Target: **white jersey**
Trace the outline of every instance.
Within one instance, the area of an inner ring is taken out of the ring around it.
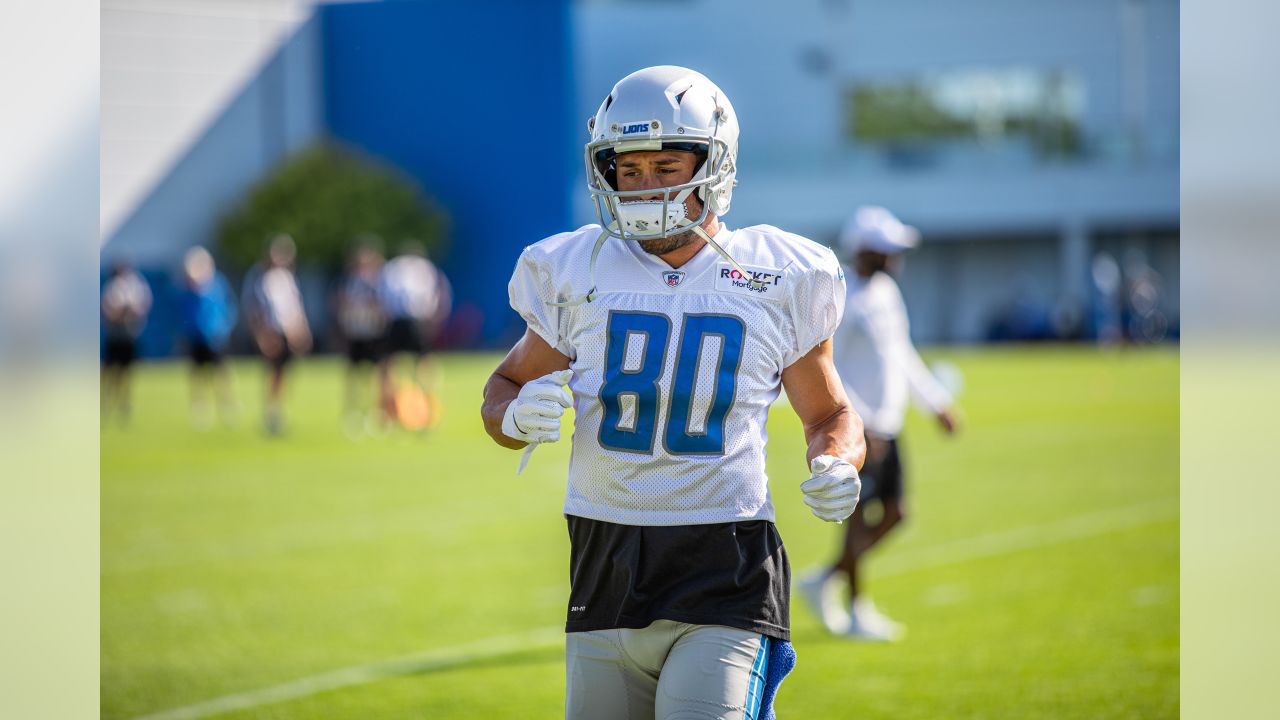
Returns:
[[[910,393],[921,404],[936,414],[952,403],[951,395],[930,373],[910,340],[908,317],[900,289],[887,273],[879,272],[868,278],[853,275],[848,284],[845,315],[833,340],[835,365],[854,408],[861,417],[867,432],[884,437],[896,437],[902,429]]]
[[[388,316],[394,319],[409,319],[417,321],[433,320],[445,311],[449,302],[447,284],[443,275],[436,266],[424,257],[413,255],[403,255],[388,261],[382,269],[379,280],[379,293]]]
[[[134,270],[128,270],[109,280],[102,294],[102,309],[107,318],[106,324],[109,335],[134,338],[140,335],[145,326],[147,317],[152,305],[153,298],[146,280]]]
[[[717,523],[775,518],[765,471],[766,421],[769,407],[779,394],[781,372],[833,333],[840,319],[845,298],[843,272],[830,250],[804,238],[767,226],[721,231],[714,237],[745,270],[764,282],[754,289],[709,245],[677,270],[642,250],[638,243],[612,239],[603,243],[597,263],[597,294],[593,301],[565,309],[548,304],[584,294],[590,288],[589,262],[600,227],[592,224],[533,244],[522,253],[509,287],[511,304],[533,331],[570,359],[576,420],[564,513],[621,524],[655,526]]]
[[[274,331],[285,334],[290,333],[297,329],[306,327],[306,319],[301,294],[291,269],[282,267],[268,267],[246,281],[244,303],[246,307],[259,314],[262,321]]]

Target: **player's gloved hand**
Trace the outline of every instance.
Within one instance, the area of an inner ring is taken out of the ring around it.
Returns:
[[[502,432],[511,438],[532,444],[555,442],[560,439],[560,420],[565,410],[570,407],[570,400],[565,388],[573,372],[566,369],[543,376],[527,383],[522,387],[518,395],[507,407],[502,424]]]
[[[822,455],[813,459],[810,464],[811,478],[800,485],[800,489],[805,493],[804,501],[816,517],[829,522],[840,522],[852,514],[857,504],[861,488],[861,482],[856,468],[844,460],[830,455]]]

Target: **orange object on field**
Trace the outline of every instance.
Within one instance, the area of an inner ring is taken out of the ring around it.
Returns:
[[[435,423],[437,414],[432,400],[418,385],[411,383],[405,383],[397,390],[395,399],[396,420],[405,428],[411,430],[423,430],[432,427]]]

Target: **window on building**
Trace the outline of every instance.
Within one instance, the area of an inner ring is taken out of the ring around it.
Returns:
[[[1075,74],[1064,70],[1014,69],[956,69],[934,75],[893,80],[859,82],[849,86],[845,94],[846,134],[853,142],[899,150],[952,141],[970,141],[990,147],[1017,140],[1026,141],[1039,159],[1075,159],[1084,153],[1080,127],[1084,104],[1084,82]]]

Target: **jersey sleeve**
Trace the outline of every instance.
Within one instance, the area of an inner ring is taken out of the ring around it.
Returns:
[[[566,309],[549,305],[555,295],[550,265],[544,258],[540,258],[532,248],[526,248],[520,257],[508,286],[510,305],[526,322],[529,328],[549,344],[567,357],[574,358],[573,349],[566,336],[565,317]]]
[[[950,393],[934,376],[922,359],[910,338],[910,326],[905,304],[899,289],[895,282],[892,286],[894,292],[893,307],[899,318],[894,327],[900,328],[900,334],[892,340],[900,345],[896,354],[901,360],[908,383],[908,389],[916,403],[936,414],[950,407],[954,401]]]
[[[845,274],[831,251],[825,251],[820,259],[796,278],[790,298],[791,311],[795,331],[796,345],[784,360],[784,367],[789,366],[807,354],[820,343],[833,336],[843,316],[845,300]]]

